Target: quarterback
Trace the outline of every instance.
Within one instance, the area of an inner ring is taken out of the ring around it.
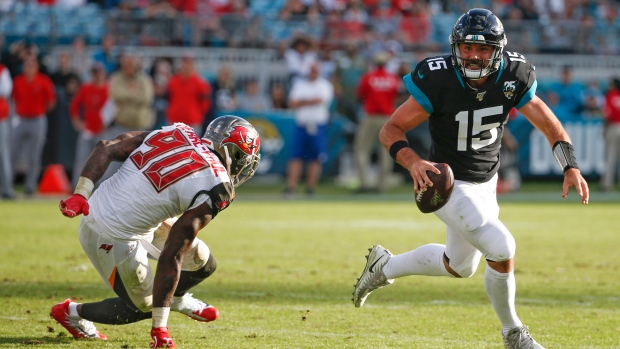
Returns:
[[[426,171],[438,172],[433,163],[448,163],[454,172],[455,183],[452,195],[446,205],[434,213],[446,224],[446,243],[423,245],[411,251],[395,256],[380,245],[373,245],[367,258],[367,263],[353,291],[353,304],[360,308],[373,290],[392,284],[395,278],[411,275],[419,275],[467,278],[474,274],[483,255],[488,265],[484,277],[485,290],[502,325],[501,333],[506,349],[544,349],[532,337],[517,315],[515,307],[516,282],[514,272],[515,240],[507,228],[499,219],[499,209],[496,196],[500,143],[509,112],[515,108],[546,136],[555,157],[564,172],[562,197],[567,197],[570,188],[574,186],[584,205],[589,201],[589,188],[578,168],[570,138],[557,118],[544,102],[535,95],[537,83],[534,66],[521,54],[504,50],[507,40],[502,24],[493,13],[485,9],[475,8],[462,15],[455,24],[450,37],[452,55],[425,58],[403,79],[411,96],[397,109],[383,127],[379,136],[382,143],[396,161],[408,170],[413,179],[416,192],[433,186]],[[421,124],[428,118],[432,142],[429,161],[421,158],[406,144],[405,132]]]
[[[69,299],[52,307],[51,316],[76,338],[107,339],[104,335],[97,331],[93,323],[114,324],[125,324],[152,318],[151,348],[176,347],[166,326],[170,310],[182,313],[195,320],[206,322],[216,320],[220,314],[216,308],[192,296],[188,291],[211,275],[216,270],[216,262],[207,245],[196,234],[232,202],[235,188],[253,176],[260,160],[260,137],[250,122],[236,116],[228,115],[212,120],[202,138],[189,126],[179,122],[152,132],[128,132],[108,141],[99,142],[84,167],[73,195],[60,202],[60,210],[65,216],[72,217],[83,214],[79,228],[79,240],[86,254],[103,280],[117,296],[97,302],[78,304]],[[94,185],[102,176],[112,161],[122,162],[120,169],[93,192]],[[149,257],[158,260],[155,275],[148,262]]]

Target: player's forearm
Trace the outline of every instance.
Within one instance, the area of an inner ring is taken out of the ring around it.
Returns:
[[[156,274],[154,279],[153,294],[153,308],[170,307],[172,298],[176,289],[180,277],[181,267],[181,263],[174,258],[170,258],[162,252],[156,268]]]
[[[99,141],[91,153],[87,161],[82,170],[81,175],[90,179],[95,183],[100,180],[112,161],[124,161],[135,149],[141,145],[148,133],[149,132],[129,132],[121,135],[112,140],[105,140]]]
[[[399,164],[405,168],[409,169],[409,165],[421,159],[419,155],[410,147],[404,147],[393,154],[394,150],[392,147],[396,142],[407,142],[405,135],[405,131],[400,128],[396,125],[388,121],[380,131],[379,138],[382,144],[391,154]]]

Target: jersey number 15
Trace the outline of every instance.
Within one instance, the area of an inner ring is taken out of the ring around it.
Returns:
[[[468,132],[469,126],[469,111],[462,111],[455,115],[455,120],[459,123],[457,149],[459,151],[467,151],[467,145],[471,139],[471,148],[476,150],[494,143],[497,140],[498,128],[502,125],[498,122],[483,124],[483,119],[486,117],[499,115],[503,114],[503,106],[496,106],[494,107],[485,108],[473,111],[473,123],[471,129],[471,133]],[[475,137],[488,130],[490,133],[491,137],[483,140],[479,137]]]

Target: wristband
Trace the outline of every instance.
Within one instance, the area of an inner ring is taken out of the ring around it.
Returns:
[[[564,172],[571,168],[579,169],[578,167],[574,153],[574,150],[572,144],[566,141],[557,141],[552,148],[554,157]]]
[[[79,176],[78,182],[74,191],[74,194],[78,194],[88,199],[91,195],[94,188],[94,184],[91,179],[88,178],[83,176]]]
[[[395,142],[390,146],[389,153],[392,158],[396,160],[396,156],[399,151],[404,148],[408,148],[409,146],[408,142],[403,140],[400,140]]]

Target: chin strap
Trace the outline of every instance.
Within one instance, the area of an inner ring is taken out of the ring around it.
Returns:
[[[232,174],[231,173],[231,169],[232,159],[229,155],[229,153],[227,147],[224,147],[224,151],[226,155],[226,159],[225,160],[226,164],[226,168],[228,173],[231,178],[232,183],[233,181],[233,186],[235,186],[235,179],[234,179]]]

